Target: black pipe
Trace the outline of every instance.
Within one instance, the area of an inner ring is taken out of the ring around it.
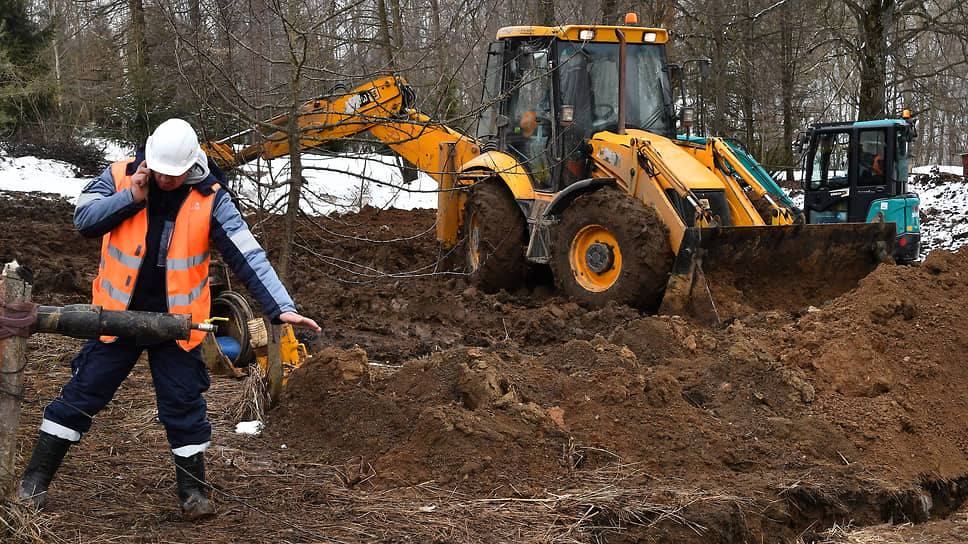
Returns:
[[[619,93],[617,134],[622,135],[626,134],[626,66],[627,44],[625,34],[619,29],[615,29],[615,33],[619,43],[619,60],[618,71],[619,85],[618,89]]]
[[[56,333],[77,338],[97,338],[101,336],[116,336],[151,341],[176,340],[189,340],[192,329],[213,330],[214,326],[207,324],[192,324],[190,314],[173,314],[152,312],[103,310],[100,306],[85,304],[76,304],[63,307],[39,306],[36,324],[36,332]]]

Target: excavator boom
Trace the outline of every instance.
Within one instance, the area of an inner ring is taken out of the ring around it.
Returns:
[[[435,177],[437,155],[435,142],[462,142],[471,146],[474,142],[445,126],[434,123],[426,116],[411,109],[413,98],[412,90],[402,78],[389,76],[369,82],[341,95],[311,100],[301,105],[296,115],[296,129],[301,149],[314,148],[341,138],[349,137],[369,131],[419,168]],[[271,159],[289,154],[290,148],[288,131],[291,120],[290,115],[281,115],[261,123],[258,129],[247,130],[221,140],[207,142],[201,146],[223,170],[227,171],[258,158]]]
[[[439,186],[437,237],[448,246],[456,243],[465,195],[454,190],[460,183],[457,175],[461,166],[480,158],[480,148],[475,140],[431,119],[411,107],[414,101],[413,91],[402,77],[391,76],[368,82],[342,95],[311,100],[301,106],[295,119],[300,149],[310,149],[338,139],[354,136],[369,131],[371,135],[389,145],[391,149],[436,180]],[[258,158],[271,159],[289,154],[290,139],[286,130],[291,123],[290,116],[282,115],[261,123],[259,129],[248,130],[218,141],[210,141],[202,145],[204,150],[225,172]],[[476,176],[469,175],[464,183],[472,183]]]

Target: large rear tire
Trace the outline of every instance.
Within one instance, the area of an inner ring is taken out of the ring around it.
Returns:
[[[608,187],[579,197],[562,213],[563,217],[553,233],[552,268],[558,288],[578,303],[588,307],[600,307],[610,302],[624,304],[654,313],[660,305],[673,263],[673,255],[669,244],[668,231],[657,212],[650,206],[613,187]]]
[[[526,239],[526,224],[524,216],[510,193],[500,182],[494,180],[475,184],[471,189],[465,207],[464,223],[466,264],[471,283],[486,292],[495,292],[503,289],[510,290],[522,285],[525,275],[524,246]]]

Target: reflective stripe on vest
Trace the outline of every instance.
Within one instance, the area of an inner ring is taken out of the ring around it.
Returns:
[[[209,318],[211,298],[209,288],[209,236],[214,196],[219,187],[216,183],[211,194],[204,196],[197,191],[190,191],[179,211],[170,237],[166,260],[166,280],[168,311],[177,314],[191,314],[193,323],[200,323]],[[148,225],[146,207],[123,222],[103,237],[100,270],[94,283],[93,304],[111,310],[126,310],[129,306],[145,251],[144,247]],[[125,172],[132,159],[115,162],[111,168],[116,191],[126,190],[131,186],[130,176]],[[185,350],[190,350],[202,342],[205,332],[193,330],[189,340],[179,340],[178,344]],[[102,341],[112,341],[116,338],[103,336]]]

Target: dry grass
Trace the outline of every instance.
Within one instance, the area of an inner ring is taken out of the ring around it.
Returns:
[[[935,544],[962,543],[968,541],[968,528],[963,519],[950,519],[926,524],[903,523],[894,525],[888,524],[883,524],[864,527],[842,526],[835,526],[821,533],[819,540],[814,541],[818,544]]]
[[[517,496],[510,488],[508,496],[481,498],[465,495],[457,490],[443,489],[430,482],[421,485],[384,491],[362,491],[341,486],[338,472],[332,467],[307,463],[292,467],[292,472],[280,473],[271,469],[258,473],[259,460],[250,458],[243,461],[248,478],[223,488],[221,515],[213,523],[230,525],[241,518],[260,524],[266,534],[292,534],[285,542],[530,542],[569,543],[606,542],[620,533],[646,535],[653,529],[666,530],[673,524],[701,536],[707,531],[701,522],[703,506],[717,505],[731,509],[752,507],[751,501],[735,497],[657,485],[643,485],[643,474],[631,465],[614,466],[595,471],[579,485],[531,496]],[[273,497],[261,495],[257,489],[265,478],[273,479]],[[231,502],[247,497],[254,502]]]
[[[31,506],[8,500],[0,499],[0,540],[6,544],[43,544],[64,542],[52,528],[51,519]]]
[[[264,382],[259,372],[252,371],[242,380],[239,392],[236,398],[230,402],[226,409],[229,418],[236,421],[265,421],[265,415],[269,405],[268,393]]]
[[[818,544],[882,544],[907,542],[907,540],[897,537],[896,530],[911,524],[904,524],[897,526],[887,524],[866,528],[857,528],[849,525],[845,526],[836,525],[823,533]],[[922,542],[932,542],[928,540]]]

